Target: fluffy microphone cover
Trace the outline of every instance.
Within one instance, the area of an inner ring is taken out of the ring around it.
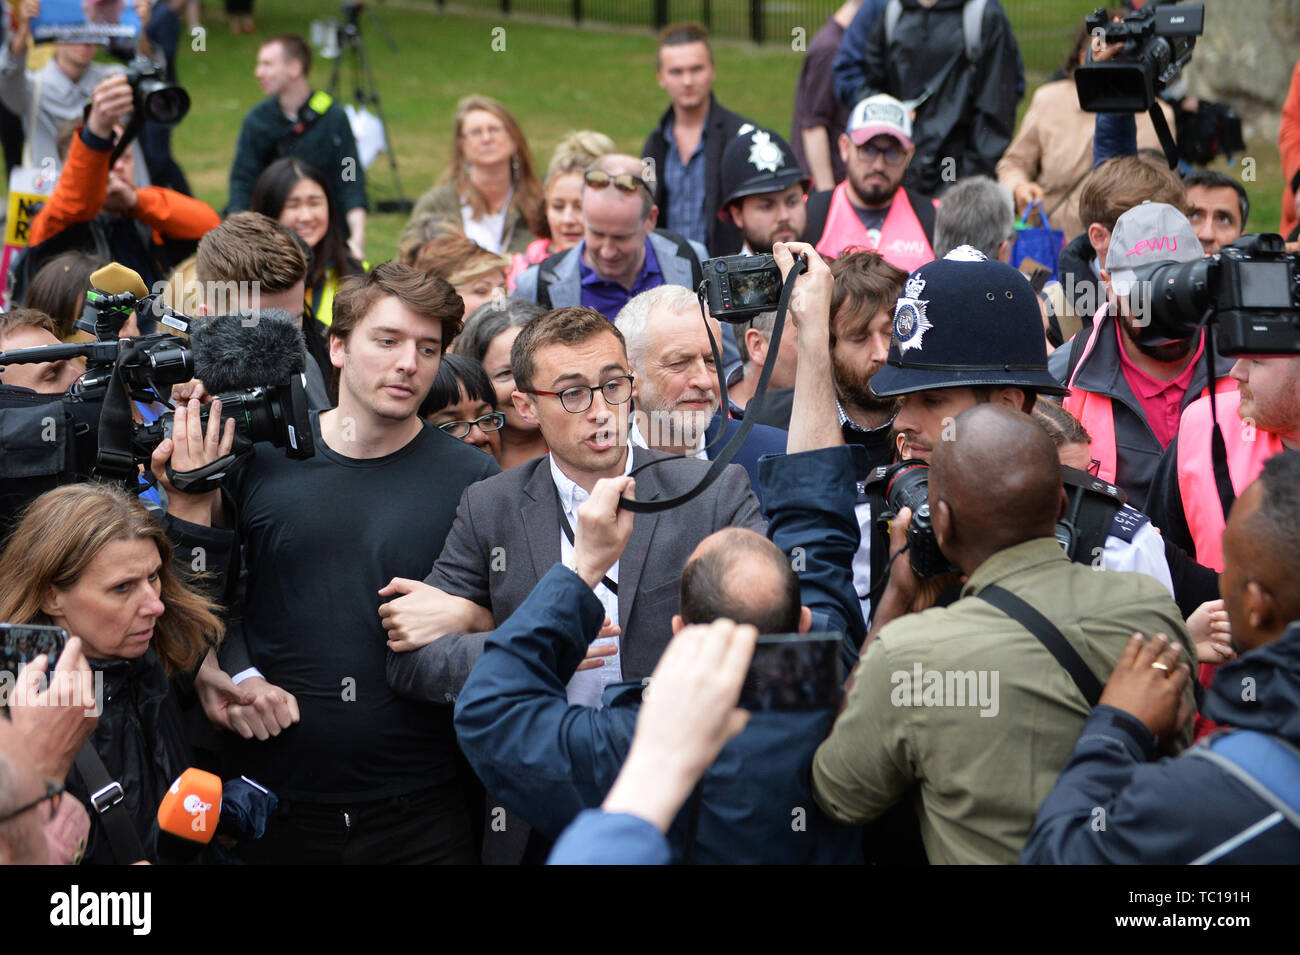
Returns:
[[[195,373],[211,395],[259,386],[284,384],[295,374],[301,373],[305,366],[305,346],[302,332],[297,323],[287,312],[277,309],[263,309],[256,316],[250,313],[218,316],[196,320],[190,334],[190,344],[194,353]]]

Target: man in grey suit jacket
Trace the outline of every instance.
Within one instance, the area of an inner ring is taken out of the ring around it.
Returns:
[[[629,155],[611,154],[599,158],[587,169],[582,196],[585,236],[582,242],[529,268],[519,277],[514,295],[550,308],[583,306],[597,310],[612,322],[629,299],[644,291],[664,285],[679,285],[695,292],[702,281],[701,263],[709,257],[704,246],[668,230],[655,228],[660,213],[651,195],[655,185],[642,177],[642,161]],[[726,368],[739,365],[739,353],[728,335],[721,342]]]
[[[572,546],[564,526],[576,527],[576,510],[599,478],[620,476],[655,461],[628,481],[638,500],[671,499],[697,485],[709,463],[627,446],[629,399],[636,395],[621,333],[589,308],[558,309],[534,320],[518,337],[511,354],[518,388],[513,399],[521,415],[538,423],[552,453],[466,489],[443,551],[424,584],[395,580],[393,589],[405,593],[381,608],[390,637],[389,682],[399,694],[436,703],[454,700],[482,649],[488,631],[513,613],[555,561],[572,559]],[[612,623],[570,685],[570,700],[597,706],[605,687],[622,680],[648,677],[671,636],[681,570],[694,548],[711,533],[728,525],[763,529],[757,503],[743,469],[732,464],[707,490],[678,508],[636,516],[628,548],[598,593]],[[433,624],[431,608],[443,615]]]

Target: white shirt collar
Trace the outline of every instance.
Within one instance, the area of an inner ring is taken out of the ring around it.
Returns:
[[[548,454],[549,466],[554,484],[558,493],[561,505],[565,513],[572,521],[576,515],[577,508],[590,497],[589,493],[563,473],[553,455]],[[629,442],[625,463],[624,476],[632,471],[632,444]]]
[[[642,448],[649,449],[648,443],[640,431],[638,425],[638,416],[633,414],[629,431],[629,444]],[[686,456],[701,459],[705,458],[706,432],[702,431],[697,439],[694,449]]]

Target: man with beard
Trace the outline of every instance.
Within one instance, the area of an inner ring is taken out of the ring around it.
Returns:
[[[1195,230],[1179,210],[1164,203],[1146,202],[1120,215],[1110,239],[1101,276],[1108,295],[1108,308],[1097,316],[1088,339],[1076,338],[1066,372],[1059,380],[1071,390],[1063,404],[1093,436],[1092,457],[1098,461],[1097,476],[1124,489],[1132,506],[1144,508],[1158,460],[1177,432],[1182,410],[1208,391],[1203,353],[1208,344],[1203,329],[1184,339],[1143,334],[1149,321],[1150,290],[1135,284],[1135,268],[1163,262],[1189,262],[1201,258],[1203,248]],[[1232,363],[1215,354],[1215,391],[1235,390],[1235,383],[1227,376]]]
[[[764,128],[746,128],[728,144],[723,156],[722,181],[723,202],[718,214],[723,221],[733,224],[740,230],[744,241],[739,254],[770,254],[774,242],[802,241],[807,224],[805,196],[811,181],[801,170],[789,145],[776,133]]]
[[[835,284],[831,304],[830,342],[833,376],[840,427],[846,443],[863,445],[867,450],[866,467],[856,478],[863,483],[871,469],[890,464],[893,458],[893,422],[896,400],[878,398],[869,385],[888,357],[892,333],[894,304],[908,275],[886,262],[878,252],[858,252],[842,257],[830,265]],[[853,560],[854,584],[860,599],[864,620],[869,619],[871,582],[883,571],[887,548],[878,545],[873,552],[873,502],[878,510],[883,501],[872,501],[862,484],[855,509],[860,528],[860,544]]]
[[[695,294],[679,286],[662,286],[636,296],[620,311],[615,325],[625,338],[628,357],[634,376],[635,411],[629,433],[630,442],[639,447],[704,459],[714,459],[740,427],[742,422],[720,413],[718,374],[709,339],[709,331],[720,344],[722,332],[719,322],[709,316],[707,328]],[[784,454],[787,434],[779,429],[756,423],[732,461],[747,470],[752,487],[761,504],[762,495],[758,477],[758,461],[765,454]]]
[[[837,257],[850,246],[879,251],[892,265],[909,272],[934,259],[933,247],[936,201],[902,185],[915,150],[912,138],[912,119],[906,107],[891,96],[880,94],[860,101],[851,113],[846,134],[840,137],[839,148],[849,174],[833,191],[813,194],[808,200],[808,239],[822,256]]]

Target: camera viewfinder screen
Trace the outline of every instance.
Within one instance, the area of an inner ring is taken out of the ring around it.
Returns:
[[[1290,308],[1292,300],[1290,284],[1290,268],[1287,262],[1243,262],[1239,267],[1242,275],[1241,292],[1241,302],[1244,307],[1273,308]]]
[[[745,307],[769,304],[775,307],[778,301],[781,289],[781,284],[779,272],[764,270],[745,273],[736,273],[731,276],[730,282],[733,301],[739,306]]]

